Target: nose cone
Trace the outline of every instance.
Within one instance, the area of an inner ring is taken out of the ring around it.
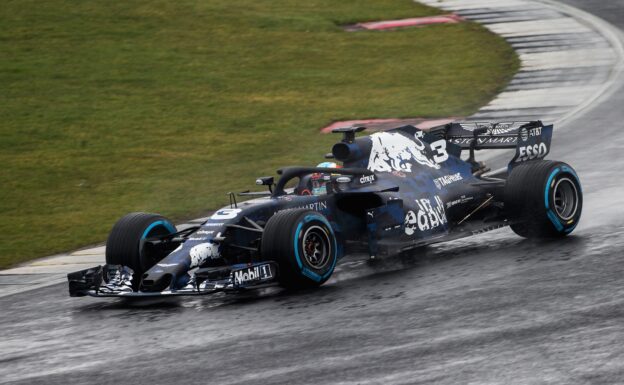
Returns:
[[[183,282],[183,286],[189,281],[181,282],[180,278],[188,276],[186,273],[188,269],[188,262],[185,257],[180,261],[176,261],[176,262],[164,260],[153,267],[143,274],[141,281],[140,290],[146,292],[160,292],[169,289],[178,289]]]
[[[146,292],[160,292],[166,289],[170,288],[172,280],[174,275],[170,272],[161,271],[157,272],[149,271],[144,274],[141,281],[140,290]]]

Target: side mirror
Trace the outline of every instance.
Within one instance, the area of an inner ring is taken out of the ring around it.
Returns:
[[[263,185],[270,186],[274,184],[274,177],[270,176],[266,176],[268,177],[260,177],[256,179],[256,184],[259,185]]]
[[[272,187],[274,184],[274,177],[272,176],[269,176],[265,177],[260,177],[256,179],[256,184],[259,185],[263,185],[268,186],[269,191],[272,195],[273,191]]]

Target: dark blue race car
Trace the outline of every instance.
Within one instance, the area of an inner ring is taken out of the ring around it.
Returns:
[[[337,263],[353,247],[366,248],[371,258],[381,258],[425,245],[468,236],[506,226],[523,237],[563,237],[577,226],[582,211],[582,193],[579,179],[573,168],[563,162],[543,160],[549,151],[553,127],[537,121],[504,123],[453,123],[425,131],[409,125],[356,138],[363,127],[352,127],[333,130],[344,135],[326,157],[333,162],[314,167],[289,167],[278,170],[279,178],[275,184],[273,177],[259,177],[256,184],[266,186],[268,191],[236,194],[251,199],[237,204],[235,193],[230,195],[230,205],[217,211],[201,225],[180,230],[161,215],[142,213],[127,214],[114,225],[106,244],[106,265],[68,274],[70,296],[125,297],[175,295],[200,295],[223,291],[237,291],[278,284],[290,288],[306,288],[321,285],[331,277]],[[475,160],[475,150],[516,149],[515,155],[505,169],[489,171],[484,164]]]

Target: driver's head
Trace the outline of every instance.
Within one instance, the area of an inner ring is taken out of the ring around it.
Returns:
[[[312,195],[322,195],[327,194],[327,184],[331,179],[331,175],[328,173],[314,173],[311,175],[312,189]],[[332,162],[322,162],[315,167],[328,168],[335,168],[340,167],[336,163]]]

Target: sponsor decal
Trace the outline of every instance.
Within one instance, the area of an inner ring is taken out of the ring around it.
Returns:
[[[391,173],[396,176],[398,177],[405,178],[406,176],[406,174],[402,172],[398,171],[392,171]]]
[[[210,219],[217,220],[232,219],[236,218],[238,214],[243,210],[239,209],[221,209],[214,213],[210,218]]]
[[[435,206],[431,205],[431,200],[426,198],[415,200],[418,207],[418,212],[408,211],[405,218],[405,233],[408,235],[412,235],[417,231],[423,231],[432,230],[447,223],[443,201],[439,196],[434,196]]]
[[[326,201],[322,201],[320,202],[315,202],[308,204],[300,206],[294,207],[297,208],[304,208],[316,211],[320,211],[328,209],[327,208],[327,203]]]
[[[374,183],[375,181],[375,175],[364,175],[359,179],[359,183],[361,184],[365,184]]]
[[[474,198],[475,197],[462,195],[460,198],[446,203],[446,208],[448,209],[457,205],[466,203],[472,201]]]
[[[478,122],[473,123],[462,123],[458,124],[465,130],[468,131],[472,131],[483,128],[487,128],[487,135],[503,135],[507,134],[511,132],[517,128],[516,124],[512,122],[506,123],[500,123]]]
[[[448,175],[437,178],[433,180],[435,185],[438,189],[442,189],[442,188],[455,182],[463,180],[463,176],[459,173],[455,173],[455,174]]]
[[[511,132],[516,129],[517,125],[513,122],[504,123],[504,122],[499,123],[481,122],[477,122],[473,123],[460,123],[460,126],[464,129],[468,131],[473,131],[476,129],[487,128],[487,134],[492,135],[502,135],[507,134]]]
[[[472,141],[474,139],[470,138],[451,138],[450,141],[451,143],[459,145],[469,145]]]
[[[191,248],[190,252],[191,262],[190,268],[196,267],[202,265],[206,260],[211,259],[216,259],[220,257],[219,249],[219,245],[211,242],[205,242],[197,245]]]
[[[461,127],[465,130],[469,131],[473,131],[477,126],[473,123],[459,123]]]
[[[405,224],[405,233],[408,235],[412,235],[415,233],[417,226],[417,218],[416,213],[410,210],[406,214],[405,221],[404,226]]]
[[[223,222],[213,223],[208,222],[203,224],[202,223],[202,227],[220,227],[224,225],[224,223]]]
[[[383,172],[388,172],[397,171],[410,173],[414,164],[415,163],[436,169],[440,168],[439,164],[449,158],[446,150],[446,141],[442,139],[431,144],[431,149],[434,153],[433,159],[429,157],[426,144],[416,134],[413,139],[405,136],[400,133],[379,132],[371,135],[372,146],[368,164],[368,169],[372,171]]]
[[[518,158],[515,162],[521,162],[544,157],[548,152],[548,148],[546,144],[542,142],[542,143],[531,145],[526,146],[522,146],[518,148]]]
[[[201,235],[210,235],[214,233],[214,231],[200,230],[199,230],[194,233],[194,234]]]
[[[234,285],[241,285],[269,280],[273,278],[273,273],[269,264],[260,265],[239,270],[233,271],[232,276],[233,274]]]
[[[513,124],[509,123],[500,123],[495,125],[491,125],[488,129],[488,134],[493,135],[499,135],[506,134],[514,130]]]
[[[517,141],[517,137],[513,136],[509,136],[505,137],[477,137],[477,145],[491,145],[502,144],[500,145],[515,144]],[[452,138],[450,141],[451,143],[459,145],[469,145],[473,140],[473,138],[464,137],[466,138]]]
[[[530,129],[524,128],[523,127],[520,131],[520,137],[523,142],[526,142],[529,138],[541,136],[542,132],[542,128],[540,127],[535,127]]]
[[[481,145],[492,144],[514,144],[517,142],[517,138],[515,136],[512,136],[508,137],[481,137],[477,139],[477,144]]]

